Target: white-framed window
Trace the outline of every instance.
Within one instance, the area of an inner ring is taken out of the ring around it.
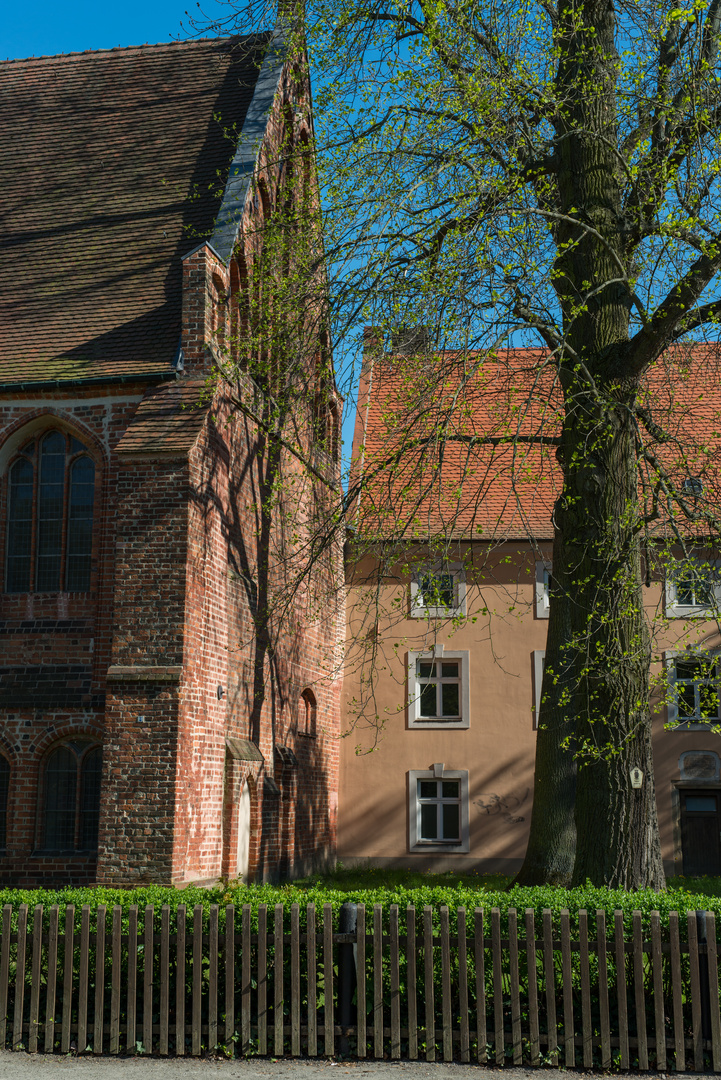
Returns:
[[[445,618],[466,615],[466,586],[463,565],[459,563],[445,563],[421,567],[414,572],[410,588],[410,615],[414,618]]]
[[[550,608],[550,593],[552,586],[552,567],[550,563],[542,561],[537,561],[535,565],[535,610],[536,618],[543,619],[548,619]]]
[[[532,654],[533,703],[533,727],[536,731],[539,726],[540,709],[541,705],[542,683],[545,664],[545,650],[534,650]]]
[[[440,852],[469,852],[469,795],[468,774],[466,770],[447,769],[443,763],[437,763],[427,770],[412,770],[408,773],[409,815],[409,847],[411,851]]]
[[[676,727],[692,730],[703,730],[721,723],[720,697],[721,654],[701,651],[667,652],[664,657],[667,668],[669,693],[668,708],[668,722]]]
[[[470,723],[469,650],[448,651],[442,644],[437,644],[433,650],[408,653],[408,727],[468,729]]]
[[[670,618],[709,618],[718,617],[721,613],[721,561],[695,558],[684,561],[679,561],[667,577],[665,593],[666,616]]]

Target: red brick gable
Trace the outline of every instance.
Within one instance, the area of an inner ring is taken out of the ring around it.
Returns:
[[[306,68],[290,52],[282,28],[251,42],[203,42],[27,61],[0,70],[13,84],[12,151],[0,152],[13,192],[5,224],[12,245],[0,260],[0,503],[0,729],[0,754],[9,764],[7,847],[0,854],[0,881],[198,881],[244,873],[261,878],[303,872],[332,860],[335,848],[342,613],[340,543],[295,570],[299,532],[322,514],[325,521],[340,498],[336,429],[340,419],[325,340],[313,341],[302,370],[287,372],[296,405],[288,425],[292,440],[277,439],[268,385],[241,370],[248,354],[242,336],[244,269],[260,256],[265,215],[278,200],[306,197],[289,183],[288,149],[308,145],[310,117],[292,107],[308,93]],[[91,762],[102,752],[97,844],[82,830],[77,798],[60,845],[47,812],[58,789],[50,765],[66,746],[86,747]],[[37,571],[44,522],[45,444],[60,458],[57,435],[64,445],[61,519],[54,536],[60,575],[45,583]],[[94,483],[85,544],[83,590],[66,591],[76,466],[92,457]],[[24,130],[18,118],[25,78],[40,134]],[[30,575],[9,577],[5,568],[24,544],[29,550]],[[14,174],[22,146],[31,165],[26,203]],[[316,701],[312,732],[300,717],[306,692]],[[236,360],[229,386],[214,369]],[[310,161],[303,191],[315,190]],[[59,118],[42,115],[43,101]]]
[[[4,195],[0,225],[0,384],[169,373],[181,329],[181,257],[212,233],[268,36],[264,37],[198,41],[31,59],[0,64],[0,106],[3,116],[3,137],[0,143],[0,183]]]

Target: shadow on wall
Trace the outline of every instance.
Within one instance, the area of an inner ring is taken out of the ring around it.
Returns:
[[[446,759],[446,768],[467,767],[469,772],[469,801],[470,851],[466,854],[426,854],[422,851],[409,852],[409,799],[407,775],[399,769],[394,784],[389,783],[387,772],[374,783],[365,784],[361,793],[356,792],[352,807],[346,809],[341,826],[339,853],[341,859],[368,858],[426,860],[442,866],[443,859],[458,862],[484,860],[517,861],[523,858],[527,844],[532,802],[532,760],[523,771],[511,770],[510,763],[500,763],[493,768],[485,766],[480,777],[481,768],[473,762],[459,762],[450,753]],[[378,757],[374,756],[373,762],[376,769],[383,751],[382,744]]]
[[[329,489],[300,475],[297,465],[279,442],[268,437],[239,412],[229,419],[227,405],[217,422],[210,418],[201,444],[200,483],[191,490],[192,512],[199,533],[196,554],[196,579],[202,582],[202,617],[213,649],[220,667],[228,666],[227,699],[223,702],[225,734],[252,741],[266,759],[259,782],[258,832],[254,876],[259,879],[279,879],[328,863],[334,852],[334,812],[330,804],[332,789],[332,734],[320,731],[314,738],[297,735],[297,703],[302,692],[303,672],[323,667],[325,649],[329,676],[335,643],[335,597],[321,609],[309,601],[309,593],[335,590],[332,547],[310,564],[313,581],[309,587],[302,552],[298,554],[299,519],[322,519]],[[196,791],[207,785],[205,754],[196,754],[191,766]],[[336,706],[329,679],[319,684],[319,695],[331,720]],[[309,612],[314,613],[314,631],[322,640],[311,648],[308,632]],[[212,602],[211,581],[219,591],[217,607],[226,611],[227,618],[219,618]]]

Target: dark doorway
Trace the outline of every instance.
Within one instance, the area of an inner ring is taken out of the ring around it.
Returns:
[[[721,818],[719,812],[719,800],[721,792],[714,790],[683,790],[679,791],[681,807],[681,828],[683,867],[683,874],[688,876],[711,875],[715,876],[721,874]]]

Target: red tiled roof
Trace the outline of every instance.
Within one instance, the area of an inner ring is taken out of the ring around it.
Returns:
[[[181,257],[211,233],[234,149],[258,73],[258,61],[265,38],[206,40],[56,56],[0,63],[0,105],[4,127],[0,144],[0,383],[147,374],[168,371],[179,343],[181,307]]]
[[[562,399],[555,368],[538,349],[509,349],[490,356],[445,354],[442,359],[436,356],[383,355],[365,366],[361,382],[353,454],[355,482],[363,474],[362,494],[351,511],[351,523],[366,536],[446,537],[486,539],[552,538],[552,507],[561,487],[561,473],[554,453],[562,419]],[[717,345],[694,346],[690,363],[688,348],[673,349],[649,371],[639,403],[650,408],[652,419],[670,438],[660,445],[643,435],[669,474],[679,480],[693,475],[704,479],[704,498],[717,507],[721,505],[721,482],[716,464],[721,443],[721,351]],[[663,514],[655,528],[664,528]]]

